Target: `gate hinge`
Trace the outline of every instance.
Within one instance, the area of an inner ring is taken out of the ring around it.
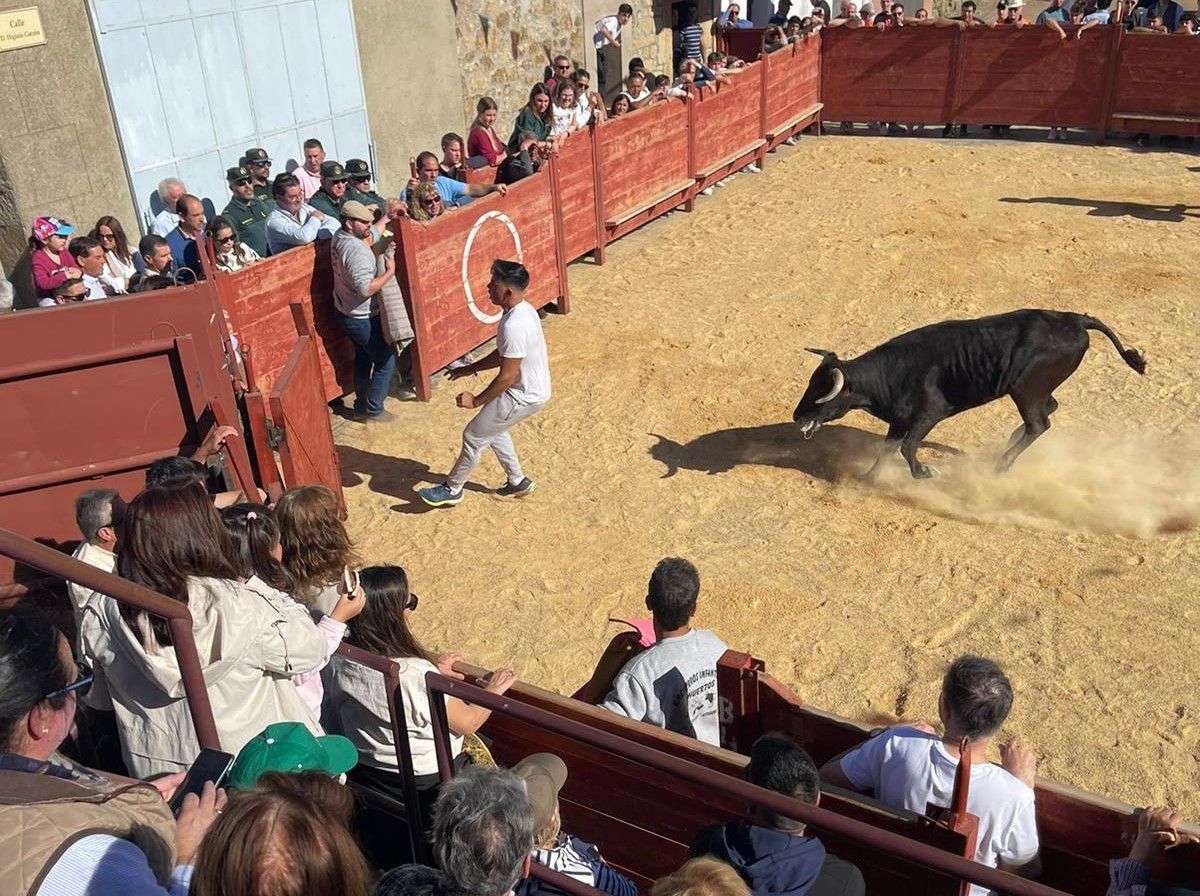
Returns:
[[[265,421],[266,427],[266,438],[268,446],[271,450],[277,450],[281,445],[286,443],[287,439],[286,429],[277,425],[272,420],[268,419]]]

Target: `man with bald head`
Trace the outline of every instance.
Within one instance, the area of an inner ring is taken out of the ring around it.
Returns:
[[[201,236],[205,223],[205,209],[200,199],[192,194],[184,193],[177,202],[178,216],[178,224],[165,238],[170,248],[176,273],[183,275],[181,282],[204,279],[203,269],[200,261],[198,240]],[[190,272],[190,277],[184,272]]]

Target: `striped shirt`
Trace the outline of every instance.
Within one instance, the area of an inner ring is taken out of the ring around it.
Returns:
[[[612,896],[638,896],[635,883],[605,863],[591,844],[560,832],[556,845],[550,848],[535,849],[532,854],[534,862],[598,889]],[[565,896],[562,891],[533,877],[529,877],[522,881],[515,890],[515,896]]]
[[[703,62],[702,55],[702,29],[697,23],[680,28],[680,38],[685,58]]]

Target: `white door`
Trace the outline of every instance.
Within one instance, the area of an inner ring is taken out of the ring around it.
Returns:
[[[162,177],[178,176],[193,194],[209,200],[219,213],[229,199],[224,170],[237,165],[242,152],[251,147],[263,146],[273,159],[273,176],[302,162],[302,141],[313,136],[322,141],[329,159],[371,158],[369,131],[350,0],[88,0],[117,126],[143,229],[160,208],[155,191]]]

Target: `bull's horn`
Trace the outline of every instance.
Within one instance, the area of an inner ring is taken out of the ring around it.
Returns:
[[[830,392],[822,397],[816,400],[816,404],[827,403],[837,396],[842,390],[844,386],[844,375],[841,369],[833,368],[834,383]]]
[[[804,350],[822,357],[826,357],[834,354],[835,353],[825,350],[811,347]]]

